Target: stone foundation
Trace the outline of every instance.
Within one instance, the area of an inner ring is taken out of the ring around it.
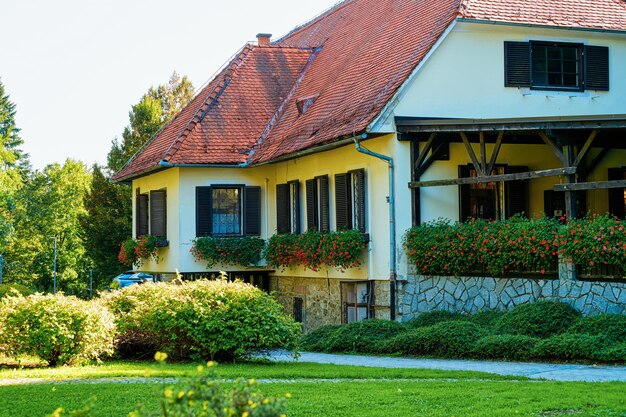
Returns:
[[[437,310],[443,310],[470,313],[491,309],[506,310],[521,304],[542,300],[553,300],[566,302],[586,315],[605,313],[626,314],[626,283],[578,281],[564,278],[551,280],[545,279],[473,277],[428,276],[414,275],[398,286],[398,311],[401,321],[407,321],[422,313]]]

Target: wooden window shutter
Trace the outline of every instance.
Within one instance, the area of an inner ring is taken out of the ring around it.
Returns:
[[[624,188],[612,188],[608,189],[609,205],[609,213],[617,217],[622,219],[626,218],[624,198]],[[608,168],[608,181],[617,180],[621,180],[626,179],[625,170],[624,168]]]
[[[276,202],[277,224],[277,233],[279,234],[290,233],[290,203],[289,199],[290,195],[290,190],[288,184],[276,184]]]
[[[460,184],[459,187],[459,218],[462,222],[467,220],[471,217],[470,196],[471,193],[469,184]],[[459,178],[469,177],[470,175],[469,167],[466,165],[460,165],[458,168],[458,174]]]
[[[351,203],[351,199],[350,180],[349,182],[350,174],[335,174],[335,203],[336,225],[336,230],[347,230],[352,228]]]
[[[196,188],[196,236],[198,237],[211,235],[212,231],[212,191],[210,186],[200,186]]]
[[[261,188],[258,186],[245,187],[244,194],[244,235],[260,236],[261,232]]]
[[[317,209],[317,181],[313,179],[305,181],[306,195],[307,221],[307,230],[318,230],[318,225],[317,218],[318,220]]]
[[[504,53],[505,87],[530,87],[531,83],[531,50],[529,42],[504,42]]]
[[[505,182],[505,196],[506,200],[505,209],[505,218],[511,217],[517,214],[523,214],[528,218],[529,188],[528,180],[517,180]],[[528,172],[529,168],[526,166],[507,166],[505,170],[506,173],[513,173]]]
[[[320,194],[319,197],[319,205],[320,209],[319,222],[320,231],[326,232],[330,230],[329,219],[329,179],[327,175],[319,177],[318,176]]]
[[[359,223],[353,227],[362,232],[365,232],[366,221],[365,198],[365,169],[360,169],[352,172],[356,177],[356,187],[357,198],[355,210],[357,210]]]
[[[609,90],[609,56],[608,47],[598,46],[591,46],[587,45],[584,47],[585,63],[585,70],[584,74],[585,82],[585,89],[607,91]]]
[[[147,235],[149,232],[149,227],[148,204],[148,195],[144,194],[136,194],[136,237]]]
[[[167,238],[166,209],[166,191],[163,190],[150,191],[150,232],[152,236],[158,237]]]

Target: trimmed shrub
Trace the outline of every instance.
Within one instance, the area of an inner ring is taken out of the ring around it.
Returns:
[[[97,302],[88,302],[72,296],[35,294],[28,297],[5,297],[0,303],[0,346],[4,347],[4,354],[16,358],[22,355],[31,355],[39,357],[51,366],[82,363],[88,360],[98,360],[101,356],[113,353],[115,329],[113,315]]]
[[[626,341],[615,345],[610,346],[604,350],[598,355],[598,359],[607,362],[626,362]]]
[[[302,336],[300,340],[300,348],[305,351],[322,352],[331,352],[328,348],[329,344],[328,341],[336,331],[337,332],[343,325],[324,325]]]
[[[479,358],[494,359],[523,360],[531,357],[531,354],[535,346],[540,339],[521,335],[491,335],[479,339],[474,346],[472,355]]]
[[[369,319],[344,325],[339,327],[326,338],[326,347],[325,351],[332,352],[354,352],[369,353],[376,352],[376,345],[406,330],[400,323],[388,320],[383,320]]]
[[[439,310],[430,312],[423,313],[409,321],[404,324],[407,328],[415,328],[426,327],[443,322],[450,321],[459,321],[464,320],[467,316],[460,313],[455,312],[451,312],[443,310]]]
[[[103,300],[114,314],[120,335],[120,343],[128,351],[138,344],[138,348],[164,351],[176,358],[205,358],[229,360],[242,357],[254,351],[275,348],[295,349],[300,333],[300,325],[284,314],[280,305],[270,296],[254,286],[237,281],[231,282],[220,280],[202,280],[191,282],[181,282],[136,285],[102,295]],[[146,346],[146,340],[151,341],[151,345]]]
[[[498,310],[484,310],[468,316],[467,317],[468,320],[476,324],[486,327],[493,327],[495,324],[502,316],[506,312]]]
[[[525,335],[534,337],[545,338],[565,332],[580,316],[579,312],[567,304],[561,302],[547,301],[537,301],[537,302],[521,305],[505,312],[495,324],[495,329],[500,333],[506,334]]]
[[[10,296],[12,295],[19,294],[23,296],[27,296],[32,294],[33,292],[31,289],[21,284],[12,283],[10,284],[0,284],[0,299],[6,296]]]
[[[568,333],[588,334],[589,335],[604,336],[613,341],[618,342],[626,342],[626,315],[614,314],[601,314],[596,316],[583,317],[579,319],[568,329]]]
[[[546,339],[539,341],[532,353],[533,357],[541,359],[572,360],[595,360],[599,358],[601,354],[608,346],[605,338],[600,336],[595,336],[583,334],[571,334],[565,333]]]
[[[480,326],[470,322],[464,321],[450,321],[439,323],[429,327],[423,327],[400,334],[378,345],[377,349],[379,353],[397,353],[411,355],[431,355],[441,357],[467,357],[472,352],[474,345],[478,340],[486,335],[486,330]]]

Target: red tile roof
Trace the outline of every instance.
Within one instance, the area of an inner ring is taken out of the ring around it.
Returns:
[[[463,0],[460,10],[462,17],[487,20],[551,26],[561,26],[579,28],[591,28],[615,30],[626,30],[626,1],[622,0]]]
[[[330,142],[364,130],[376,117],[454,19],[458,17],[542,25],[626,30],[626,2],[622,0],[347,0],[266,47],[246,45],[236,58],[196,96],[188,106],[158,134],[114,177],[119,180],[132,178],[159,168],[161,160],[171,164],[228,164],[268,162],[275,158]],[[302,100],[307,100],[307,110],[302,112]]]

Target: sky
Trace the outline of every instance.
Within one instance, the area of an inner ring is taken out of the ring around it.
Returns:
[[[338,0],[318,0],[312,1],[290,0],[203,0],[112,0],[102,1],[80,0],[0,0],[0,37],[2,44],[0,51],[0,79],[17,110],[16,121],[24,141],[23,150],[29,154],[32,167],[39,170],[52,163],[62,163],[68,158],[82,161],[90,167],[95,162],[106,165],[106,156],[115,137],[120,138],[124,127],[129,124],[128,115],[130,109],[150,87],[166,83],[173,72],[188,76],[198,90],[247,42],[256,41],[256,33],[271,33],[274,40],[331,7]]]

